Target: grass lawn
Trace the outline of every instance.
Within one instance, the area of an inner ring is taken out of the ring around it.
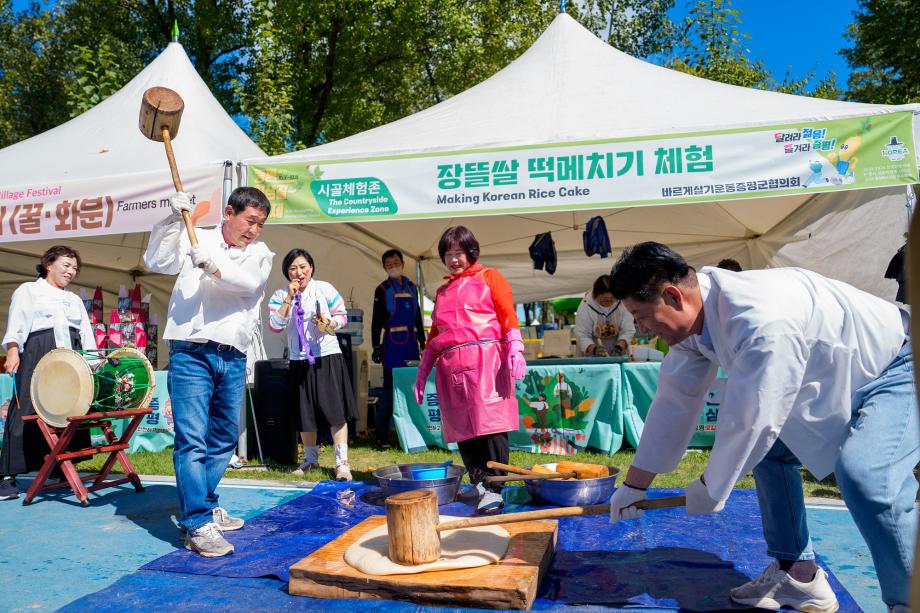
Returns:
[[[353,440],[349,448],[349,460],[355,480],[374,482],[373,471],[384,466],[409,463],[441,462],[452,459],[459,464],[459,455],[443,450],[432,450],[411,454],[403,453],[395,444],[391,450],[377,451],[370,440],[359,438]],[[267,470],[227,470],[227,477],[240,478],[263,479],[296,482],[311,482],[334,479],[334,462],[332,446],[320,447],[320,469],[311,470],[299,477],[290,473],[296,467],[271,463]],[[709,450],[691,450],[684,457],[674,472],[661,475],[655,480],[654,486],[683,488],[701,474],[709,458]],[[140,475],[174,475],[171,448],[160,452],[138,452],[129,456]],[[584,452],[575,457],[576,461],[608,464],[626,471],[632,460],[635,451],[631,449],[618,452],[612,456],[594,452]],[[803,470],[805,495],[811,497],[840,498],[840,493],[833,476],[819,482]],[[538,463],[547,463],[565,459],[557,456],[516,451],[511,451],[511,464],[526,467]],[[105,456],[99,455],[77,465],[78,470],[90,472],[100,469]],[[735,486],[742,488],[754,488],[754,480],[749,474]]]

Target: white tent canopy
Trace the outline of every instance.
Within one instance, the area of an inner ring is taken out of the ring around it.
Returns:
[[[321,146],[270,158],[245,160],[250,164],[337,161],[385,156],[658,135],[835,119],[900,111],[920,112],[920,105],[888,106],[825,100],[738,87],[705,80],[640,61],[609,46],[565,14],[560,14],[529,50],[499,73],[442,103],[395,122]],[[516,300],[525,301],[579,293],[588,288],[597,275],[609,271],[613,260],[585,257],[580,238],[587,218],[604,215],[615,256],[624,245],[654,239],[677,247],[696,265],[713,264],[723,257],[734,257],[747,266],[799,265],[823,272],[888,298],[894,297],[894,283],[881,278],[889,258],[902,243],[907,218],[904,207],[904,187],[867,190],[651,207],[625,207],[591,211],[489,216],[462,216],[422,220],[339,223],[324,228],[351,237],[375,249],[395,246],[421,261],[430,294],[439,283],[444,270],[437,256],[437,240],[446,227],[462,223],[472,229],[482,245],[482,263],[497,267],[511,280]],[[527,249],[535,234],[552,230],[559,261],[555,275],[533,270]],[[859,262],[847,261],[854,245],[859,247]],[[271,234],[285,232],[276,226]]]
[[[174,191],[162,143],[149,140],[138,130],[138,118],[143,92],[153,86],[164,86],[179,92],[186,106],[173,146],[181,175],[193,169],[211,177],[219,188],[224,181],[225,163],[264,154],[225,112],[196,71],[180,43],[170,43],[162,53],[121,89],[90,110],[51,130],[0,150],[0,187],[84,183],[95,186],[96,194],[106,193],[110,186],[145,182],[165,196]],[[0,305],[9,303],[11,292],[21,283],[35,278],[35,267],[41,254],[51,245],[62,243],[77,248],[85,266],[73,285],[91,289],[100,284],[106,292],[105,304],[107,309],[114,306],[119,284],[133,286],[136,274],[143,274],[143,256],[148,233],[134,233],[82,236],[6,243],[9,236],[0,236]],[[151,275],[141,279],[146,291],[153,291],[153,310],[163,317],[173,278]],[[0,326],[5,326],[7,308],[0,308]],[[166,213],[154,211],[160,218]]]

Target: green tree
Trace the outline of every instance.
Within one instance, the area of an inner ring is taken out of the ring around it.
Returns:
[[[481,0],[473,3],[463,0],[369,0],[343,3],[336,0],[277,0],[274,23],[278,41],[289,50],[293,72],[294,92],[292,107],[297,140],[310,145],[326,140],[337,139],[395,120],[439,102],[470,87],[504,67],[527,48],[554,17],[556,2],[525,0]]]
[[[119,89],[124,82],[122,67],[108,41],[103,40],[98,46],[93,47],[81,45],[76,46],[77,53],[73,60],[74,79],[67,82],[67,103],[71,116],[76,116],[88,110]]]
[[[280,43],[274,23],[275,2],[271,0],[254,0],[252,8],[249,49],[249,59],[246,66],[246,84],[238,83],[237,88],[241,112],[249,118],[251,138],[267,153],[273,155],[304,147],[294,137],[293,106],[294,82],[289,50]]]
[[[741,29],[741,10],[733,8],[731,0],[697,0],[691,8],[681,28],[678,50],[669,63],[672,68],[696,76],[728,84],[793,94],[836,99],[842,96],[835,84],[836,77],[832,71],[812,84],[816,75],[813,71],[798,80],[787,74],[780,83],[776,80],[763,61],[752,59],[746,41],[751,37]]]
[[[852,71],[848,80],[848,94],[850,98],[863,102],[880,103],[904,103],[920,101],[920,41],[916,29],[920,19],[920,3],[915,0],[859,0],[854,22],[849,25],[846,36],[854,46],[841,51]]]
[[[172,25],[176,19],[187,35],[182,38],[185,49],[199,73],[229,112],[237,112],[232,80],[240,74],[248,14],[248,3],[244,0],[171,0],[167,2],[113,2],[109,0],[65,0],[52,4],[34,3],[24,10],[14,11],[10,0],[0,1],[0,146],[5,146],[47,130],[88,109],[121,87],[157,55],[169,42]]]
[[[600,38],[619,50],[635,57],[646,58],[668,55],[676,42],[678,31],[676,26],[668,16],[668,11],[674,7],[674,0],[584,0],[580,5],[572,3],[573,10],[581,23],[598,34]]]

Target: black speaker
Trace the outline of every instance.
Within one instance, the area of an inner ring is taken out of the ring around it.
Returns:
[[[297,463],[297,442],[298,434],[296,430],[293,409],[290,405],[288,393],[288,378],[289,364],[287,360],[273,359],[269,360],[256,361],[254,367],[254,385],[253,392],[254,409],[262,453],[266,461],[270,459],[282,464],[292,465]],[[250,455],[255,456],[256,446],[254,436],[250,436],[247,445],[254,451]]]

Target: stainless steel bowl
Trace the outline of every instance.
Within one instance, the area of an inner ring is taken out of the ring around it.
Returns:
[[[607,502],[615,489],[615,483],[620,469],[613,466],[608,466],[610,475],[603,478],[563,480],[558,479],[530,480],[524,482],[528,491],[532,497],[540,499],[548,503],[563,506],[577,506],[599,504]],[[555,472],[557,463],[549,463],[540,465]]]
[[[373,472],[384,495],[388,496],[396,493],[421,489],[430,489],[436,493],[439,505],[446,504],[455,500],[462,478],[466,471],[463,466],[453,465],[446,466],[447,474],[446,478],[418,480],[410,478],[412,469],[438,467],[441,463],[418,463],[416,464],[403,464],[384,467]]]

